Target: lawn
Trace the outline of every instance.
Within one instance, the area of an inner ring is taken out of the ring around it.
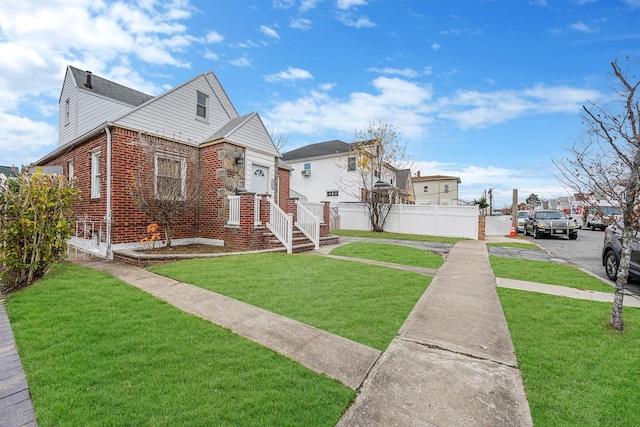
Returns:
[[[330,234],[341,236],[356,237],[382,239],[388,239],[431,242],[450,243],[453,244],[461,240],[465,240],[466,239],[437,236],[433,236],[410,234],[366,231],[360,230],[341,230],[332,230]]]
[[[39,426],[99,426],[140,425],[167,426],[237,425],[291,426],[310,425],[333,426],[356,394],[337,382],[315,373],[284,357],[160,301],[141,291],[105,274],[67,263],[55,267],[43,280],[30,287],[6,297],[6,306],[29,384]]]
[[[493,270],[496,277],[535,282],[588,290],[612,293],[614,292],[614,288],[601,280],[592,276],[573,266],[559,264],[548,262],[490,256],[489,258]]]
[[[443,263],[443,257],[425,250],[406,246],[371,242],[354,242],[334,248],[331,252],[332,255],[337,255],[379,261],[404,265],[438,269]]]
[[[521,369],[526,391],[535,426],[631,426],[640,425],[640,408],[636,403],[640,398],[640,354],[640,309],[624,308],[625,329],[622,333],[612,330],[608,325],[611,304],[580,300],[499,288],[498,291]]]
[[[385,350],[430,282],[430,277],[404,271],[334,259],[308,254],[298,254],[294,255],[266,253],[203,259],[194,259],[149,267],[150,271],[219,293],[299,321],[383,351]]]

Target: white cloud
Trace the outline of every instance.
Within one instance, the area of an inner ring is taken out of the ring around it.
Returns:
[[[376,25],[374,22],[370,21],[368,17],[364,16],[357,18],[355,18],[350,15],[344,14],[339,14],[338,18],[344,25],[357,28],[366,28],[375,27]]]
[[[287,81],[302,80],[313,79],[313,76],[308,71],[298,68],[290,67],[285,71],[281,71],[281,72],[264,76],[264,79],[269,82]]]
[[[275,39],[279,39],[279,36],[277,32],[273,29],[265,25],[260,25],[260,30],[263,34],[269,38]]]
[[[346,10],[351,8],[354,7],[365,5],[367,4],[366,0],[337,0],[336,5],[339,9]]]
[[[438,101],[438,116],[453,121],[462,129],[477,128],[484,128],[526,115],[556,113],[577,113],[588,100],[599,98],[599,92],[592,90],[571,88],[566,86],[548,87],[540,85],[520,91],[508,90],[489,92],[462,90],[455,92],[453,96],[443,98]]]
[[[219,43],[223,41],[224,39],[225,38],[215,31],[210,31],[206,34],[205,38],[207,43]]]
[[[440,49],[441,47],[441,45],[439,43],[435,42],[433,43],[432,43],[430,47],[431,47],[432,50],[436,51]]]
[[[299,11],[303,13],[315,8],[319,2],[323,1],[321,0],[302,0],[299,7]]]
[[[7,166],[19,166],[38,160],[34,157],[29,157],[29,153],[36,152],[48,146],[55,146],[57,139],[57,129],[49,124],[39,121],[34,121],[30,119],[0,112],[0,152],[2,152],[2,165]]]
[[[586,33],[590,33],[594,31],[584,23],[582,22],[576,22],[578,23],[571,24],[569,27],[573,30],[579,32]]]
[[[293,28],[303,30],[308,30],[310,29],[312,25],[312,21],[308,19],[304,18],[298,18],[290,20],[290,27]]]
[[[390,75],[399,75],[408,78],[418,77],[419,73],[415,70],[410,68],[398,69],[388,67],[382,68],[373,67],[366,70],[367,71]]]
[[[233,65],[237,67],[247,67],[251,65],[251,64],[250,60],[246,57],[242,56],[235,59],[230,60],[231,65]]]

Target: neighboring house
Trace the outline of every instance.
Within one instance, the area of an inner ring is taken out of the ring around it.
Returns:
[[[16,168],[7,166],[0,166],[0,183],[1,183],[5,182],[7,178],[12,177],[17,177],[17,172],[18,172]]]
[[[284,153],[281,158],[293,168],[290,179],[291,190],[303,195],[311,202],[328,201],[333,207],[342,202],[361,202],[364,196],[362,180],[363,176],[357,171],[356,162],[356,156],[352,155],[352,144],[337,140],[328,141],[312,144]],[[399,203],[404,199],[408,198],[408,193],[397,187],[397,170],[390,165],[386,165],[383,169],[382,176],[363,177],[371,180],[368,186],[379,189],[386,194],[393,194],[392,203]]]
[[[240,116],[213,72],[204,73],[160,95],[154,97],[73,67],[68,66],[59,101],[59,147],[33,165],[58,167],[70,178],[75,179],[81,198],[74,206],[76,217],[99,223],[99,232],[91,232],[92,238],[107,245],[107,255],[112,255],[113,247],[138,242],[145,235],[150,219],[137,209],[129,193],[134,174],[141,172],[153,177],[158,198],[163,197],[156,189],[170,181],[185,189],[187,177],[199,180],[202,193],[198,206],[185,214],[174,229],[174,239],[207,239],[244,249],[259,249],[263,247],[261,226],[269,221],[267,197],[255,199],[253,195],[268,195],[286,211],[291,211],[289,196],[289,166],[279,159],[279,154],[258,114],[254,112]],[[249,223],[250,229],[242,228]]]
[[[461,182],[460,177],[439,175],[425,176],[420,176],[420,171],[415,176],[411,178],[415,200],[415,204],[420,205],[449,205],[455,206],[459,204],[458,191],[458,187]]]

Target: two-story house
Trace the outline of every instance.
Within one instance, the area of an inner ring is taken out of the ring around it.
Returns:
[[[398,188],[398,172],[404,174],[403,186],[407,183],[405,170],[400,171],[388,164],[381,165],[380,169],[368,174],[362,173],[362,169],[357,165],[360,160],[353,147],[353,143],[347,143],[338,139],[312,144],[283,153],[282,158],[292,169],[290,180],[291,189],[303,195],[311,202],[329,201],[333,207],[341,202],[361,202],[364,198],[367,190],[377,191],[390,198],[391,203],[402,203],[409,200],[409,194],[404,187]]]
[[[178,219],[172,236],[177,239],[206,239],[242,249],[261,249],[261,226],[268,222],[269,201],[284,208],[289,206],[289,167],[279,160],[280,155],[257,112],[239,115],[214,73],[204,73],[158,96],[151,96],[68,65],[59,101],[59,147],[32,165],[53,167],[74,180],[81,197],[74,206],[75,216],[99,224],[90,235],[106,249],[105,255],[112,256],[114,247],[140,241],[151,221],[132,200],[131,189],[137,176],[148,176],[158,198],[166,197],[162,189],[173,183],[178,190],[177,198],[187,197],[187,190],[195,180],[201,190],[197,204]]]
[[[446,205],[455,206],[459,204],[458,187],[461,182],[461,178],[454,176],[435,175],[427,176],[420,176],[419,170],[416,175],[411,178],[415,200],[415,204],[420,205]]]

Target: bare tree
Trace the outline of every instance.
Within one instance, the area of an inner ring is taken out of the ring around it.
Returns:
[[[604,102],[591,102],[583,108],[583,121],[587,128],[584,136],[570,149],[571,156],[563,162],[553,161],[561,173],[560,181],[580,194],[587,195],[585,200],[595,204],[605,201],[614,206],[619,206],[622,214],[622,237],[622,247],[618,269],[615,294],[609,324],[617,330],[623,330],[623,318],[622,311],[624,290],[626,285],[631,255],[631,245],[638,227],[638,202],[640,194],[640,97],[638,90],[640,82],[636,76],[629,76],[629,69],[623,69],[616,60],[611,63],[613,70],[611,75],[613,89],[618,98],[616,102],[609,105]]]
[[[165,235],[167,248],[172,246],[173,230],[178,220],[187,212],[198,207],[201,193],[198,152],[196,148],[187,145],[156,139],[146,141],[140,140],[144,152],[143,166],[132,173],[130,189],[130,194],[137,207],[154,222],[163,228]]]
[[[342,190],[354,197],[360,199],[366,206],[373,231],[379,232],[384,231],[384,226],[392,205],[396,200],[399,190],[396,186],[395,175],[396,170],[406,166],[406,142],[400,140],[400,134],[393,125],[383,121],[377,122],[369,121],[363,129],[356,130],[350,151],[339,159],[341,166],[354,173],[354,178],[340,183]]]
[[[277,129],[273,129],[269,131],[270,136],[276,147],[279,153],[282,153],[288,143],[289,137]]]

